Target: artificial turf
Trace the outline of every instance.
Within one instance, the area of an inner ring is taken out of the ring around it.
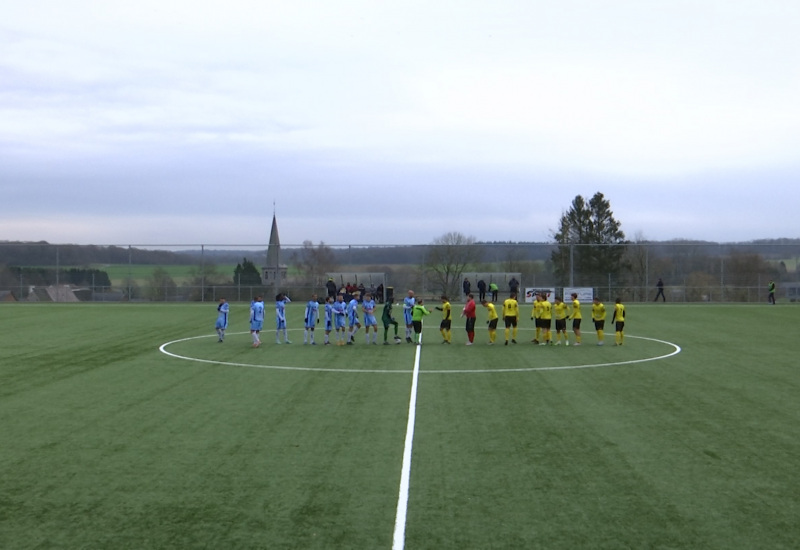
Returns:
[[[268,322],[260,349],[250,347],[246,305],[233,304],[227,341],[216,343],[214,304],[3,304],[0,313],[0,541],[5,548],[391,548],[415,354],[413,345],[370,346],[359,332],[354,347],[322,346],[302,346],[300,305],[289,310],[293,344],[277,346]],[[797,548],[800,544],[800,484],[796,479],[800,441],[800,376],[796,368],[797,345],[783,328],[794,326],[800,310],[792,306],[629,304],[625,346],[613,347],[613,329],[599,348],[585,322],[583,347],[533,347],[526,321],[517,346],[487,346],[481,317],[475,346],[466,347],[463,326],[455,326],[452,345],[441,345],[435,317],[428,320],[420,353],[420,373],[405,543],[407,548]]]

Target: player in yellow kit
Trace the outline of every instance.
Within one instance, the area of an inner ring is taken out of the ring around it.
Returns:
[[[604,329],[606,314],[605,307],[598,297],[594,297],[592,308],[592,319],[594,323],[597,334],[597,345],[600,346],[604,345]]]
[[[531,319],[535,321],[535,336],[532,340],[533,343],[538,345],[541,334],[541,323],[542,301],[542,295],[538,292],[535,293],[533,308],[531,315]]]
[[[494,304],[485,299],[480,302],[487,310],[488,317],[487,318],[488,331],[489,335],[489,340],[488,344],[493,345],[496,339],[496,333],[498,321],[498,315]]]
[[[572,329],[575,336],[575,345],[581,345],[581,320],[582,322],[581,305],[577,293],[571,293],[572,303],[571,310],[569,316],[572,320]]]
[[[552,305],[546,296],[542,295],[541,310],[541,314],[540,318],[543,340],[542,345],[552,345],[551,335],[552,317]]]
[[[625,306],[621,303],[621,299],[617,297],[612,320],[615,324],[615,344],[619,346],[623,345],[625,317]]]
[[[555,345],[561,345],[562,334],[566,345],[569,345],[569,340],[566,332],[567,310],[567,306],[564,302],[561,297],[556,297],[553,307],[553,314],[555,318],[556,341]]]
[[[511,332],[511,340],[513,344],[517,343],[516,339],[518,331],[519,307],[516,293],[512,292],[509,298],[504,301],[503,306],[503,317],[505,324],[505,345],[508,345],[509,337]]]
[[[442,320],[440,324],[440,332],[443,338],[442,344],[451,344],[451,305],[447,296],[442,294],[441,299],[442,305],[435,308],[437,310],[442,311]]]

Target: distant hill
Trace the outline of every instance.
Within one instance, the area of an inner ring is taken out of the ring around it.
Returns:
[[[86,266],[100,264],[174,265],[196,265],[201,257],[211,264],[236,264],[246,256],[258,266],[266,260],[266,249],[223,249],[155,250],[113,245],[106,246],[90,245],[56,244],[45,242],[18,242],[0,241],[0,265],[15,266]],[[392,264],[418,264],[424,261],[425,251],[429,245],[401,245],[397,246],[367,245],[356,245],[348,247],[331,247],[337,262],[343,265]],[[665,241],[650,241],[636,244],[646,245],[655,253],[666,252],[676,246],[693,246],[694,252],[712,256],[724,254],[738,247],[756,247],[759,254],[766,257],[782,257],[788,247],[800,247],[800,239],[779,238],[740,242],[720,243],[680,239]],[[503,261],[505,253],[504,248],[513,252],[515,260],[527,261],[548,260],[555,243],[509,242],[476,242],[483,250],[486,260]],[[290,262],[294,253],[300,250],[300,246],[285,245],[282,249],[286,262]]]

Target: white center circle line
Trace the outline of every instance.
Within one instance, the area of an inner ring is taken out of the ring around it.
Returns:
[[[476,374],[530,372],[543,371],[572,370],[631,365],[665,359],[679,354],[682,350],[677,344],[663,340],[646,337],[626,335],[626,339],[636,339],[654,342],[665,345],[673,349],[668,353],[652,357],[623,361],[578,365],[551,366],[512,368],[472,369],[430,370],[421,370],[420,375],[441,374]],[[412,370],[391,370],[309,367],[277,365],[263,365],[215,360],[191,357],[170,352],[167,347],[174,344],[199,339],[217,337],[213,334],[184,338],[164,343],[158,348],[161,353],[174,358],[198,363],[219,365],[224,366],[278,370],[312,372],[360,373],[369,374],[410,374]]]

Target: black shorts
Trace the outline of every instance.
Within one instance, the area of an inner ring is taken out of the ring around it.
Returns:
[[[449,320],[442,320],[440,324],[440,330],[450,330],[451,328],[451,320],[447,319]]]
[[[595,329],[598,330],[603,330],[605,325],[605,320],[594,320]]]
[[[580,330],[582,318],[577,318],[577,319],[573,319],[572,326],[573,331],[578,330]]]
[[[624,328],[624,321],[620,322],[616,322],[615,324],[615,328],[616,332],[622,332]]]
[[[505,326],[506,328],[515,327],[517,326],[517,317],[515,316],[508,316],[504,317]]]
[[[475,317],[470,317],[466,319],[466,331],[469,332],[474,332],[476,319]]]
[[[422,321],[412,321],[413,328],[415,333],[417,334],[421,333],[422,327]]]
[[[498,323],[498,319],[496,318],[491,320],[490,320],[488,324],[488,328],[491,330],[495,330],[497,327]]]
[[[550,330],[551,326],[551,319],[542,319],[541,322],[541,328],[544,330]]]
[[[566,331],[566,319],[558,319],[556,320],[555,321],[555,330],[558,332],[562,331]]]

